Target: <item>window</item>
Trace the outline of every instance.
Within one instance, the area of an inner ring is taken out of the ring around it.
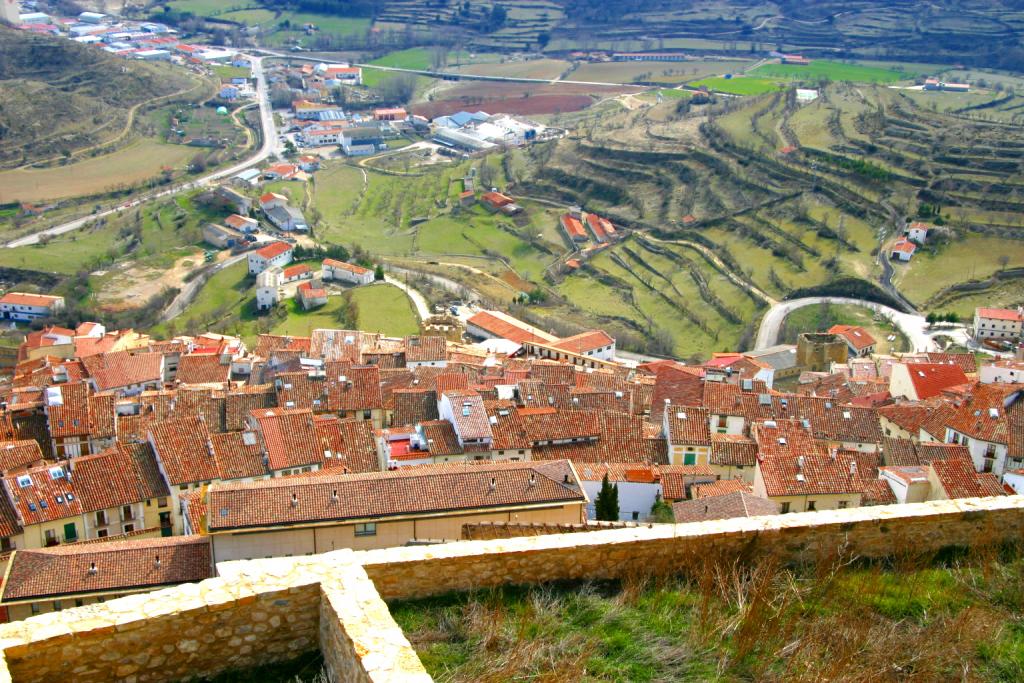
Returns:
[[[684,454],[683,459],[683,465],[696,465],[696,454],[691,452]]]
[[[36,603],[31,603],[30,607],[31,613],[32,615],[36,615],[40,614],[40,608],[38,604]]]
[[[816,511],[816,501],[810,500],[808,501],[807,502],[807,508],[806,506],[807,511]]]
[[[158,498],[157,505],[162,508],[168,506],[168,498],[166,497],[160,497],[162,498]]]
[[[9,537],[2,537],[0,540],[0,550],[5,552],[14,549],[14,545]]]
[[[56,531],[52,529],[47,529],[44,534],[45,538],[45,544],[47,547],[59,544],[59,541],[56,535]]]
[[[370,420],[372,415],[372,412],[368,410],[364,410],[366,411],[363,411],[363,419],[366,420]]]
[[[108,522],[106,512],[107,511],[101,510],[95,513],[97,526],[106,526]]]
[[[108,535],[108,530],[106,529],[99,529],[97,532],[97,537],[100,538],[106,538]]]
[[[355,524],[355,537],[368,536],[375,536],[377,532],[375,523],[367,523],[363,524]]]
[[[72,522],[64,525],[64,533],[65,541],[72,542],[77,540],[77,529],[76,524]]]
[[[838,504],[838,509],[846,509],[848,506],[848,501],[839,501]]]
[[[130,520],[134,518],[134,513],[132,507],[129,505],[124,505],[121,512],[122,520]]]
[[[789,513],[790,511],[790,503],[788,502],[785,502],[781,503],[781,512],[782,514]]]
[[[123,528],[124,533],[128,533],[134,531],[134,524],[129,523],[124,525]]]
[[[63,607],[61,601],[57,600],[58,601],[53,601],[53,610],[56,611],[62,611]]]
[[[75,606],[78,607],[84,606],[85,603],[83,599],[79,598],[75,600]]]
[[[639,518],[639,511],[633,511],[632,514],[632,520],[637,521]]]
[[[187,491],[188,490],[188,486],[187,484],[183,484],[179,486],[179,490],[183,491]]]

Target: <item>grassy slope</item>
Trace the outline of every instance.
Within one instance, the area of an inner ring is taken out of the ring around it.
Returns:
[[[980,561],[948,568],[940,565],[900,566],[898,570],[862,565],[814,574],[763,566],[742,572],[730,568],[701,582],[675,578],[651,581],[502,588],[391,604],[392,613],[433,677],[450,682],[532,680],[584,681],[915,680],[954,680],[969,670],[973,681],[1006,681],[1024,678],[1024,632],[1017,618],[1024,604],[1019,586],[1024,577],[1024,560]]]

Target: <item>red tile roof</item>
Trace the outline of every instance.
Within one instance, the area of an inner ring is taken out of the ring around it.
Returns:
[[[841,336],[852,346],[859,352],[873,346],[878,342],[863,328],[859,326],[849,325],[833,325],[827,332],[831,334],[837,334]]]
[[[363,275],[372,272],[371,269],[335,259],[327,258],[322,261],[322,266],[347,271],[357,275]]]
[[[758,423],[752,428],[759,451],[759,469],[768,496],[817,495],[860,493],[865,489],[854,459],[842,451],[829,452],[817,446],[809,429],[803,427],[798,420],[779,420]]]
[[[677,502],[672,507],[676,523],[687,523],[755,516],[774,515],[780,513],[778,504],[770,500],[756,496],[744,490],[736,490],[721,495]]]
[[[968,379],[963,371],[959,366],[946,364],[924,363],[907,363],[906,367],[912,384],[919,400],[930,398],[938,395],[945,389],[967,383]]]
[[[230,374],[230,363],[221,363],[221,358],[219,354],[188,354],[180,357],[176,378],[178,382],[187,384],[226,383]]]
[[[478,327],[496,337],[507,339],[516,343],[521,344],[528,342],[553,343],[557,338],[527,324],[507,317],[500,317],[488,311],[480,311],[467,320],[467,324]]]
[[[747,467],[756,465],[757,459],[757,444],[751,439],[742,435],[732,435],[712,433],[710,437],[711,441],[711,451],[709,459],[710,464],[720,466],[740,466]]]
[[[568,214],[564,214],[560,217],[560,221],[563,228],[569,235],[571,239],[586,239],[586,233],[580,221],[574,217]]]
[[[57,598],[64,596],[140,590],[202,580],[213,576],[209,538],[189,536],[76,545],[63,545],[49,549],[17,550],[12,557],[3,589],[2,599],[6,603]]]
[[[711,445],[708,411],[703,408],[699,408],[680,406],[669,406],[667,410],[667,425],[668,429],[666,437],[670,445],[683,445],[706,446]]]
[[[220,476],[209,433],[203,420],[197,417],[162,420],[151,425],[148,432],[168,481],[172,486],[216,480]]]
[[[273,242],[268,245],[257,250],[255,253],[265,260],[269,260],[288,252],[292,251],[292,246],[284,242]]]
[[[0,304],[6,304],[23,306],[44,307],[50,307],[56,302],[62,300],[62,297],[35,294],[14,292],[9,292],[0,298]]]
[[[285,278],[292,278],[297,277],[303,274],[311,272],[311,270],[309,266],[305,264],[298,264],[290,266],[283,269],[282,273]]]
[[[22,526],[80,516],[83,510],[64,465],[50,464],[4,477],[4,483]]]
[[[98,454],[76,458],[70,460],[73,487],[80,500],[83,512],[89,512],[119,507],[170,495],[167,485],[160,474],[155,456],[149,444],[126,444],[122,443]]]
[[[976,497],[1001,496],[1006,494],[995,475],[988,473],[978,473],[970,462],[960,459],[933,461],[930,465],[945,493],[950,499]]]
[[[515,462],[413,466],[387,472],[360,474],[319,474],[307,477],[283,478],[248,484],[215,484],[209,491],[209,509],[219,512],[208,519],[211,532],[252,527],[382,518],[394,516],[543,504],[582,503],[586,500],[567,460],[548,462]]]
[[[44,458],[37,440],[14,440],[0,442],[0,475],[15,469],[40,464]]]
[[[291,468],[316,465],[322,465],[324,461],[324,453],[315,429],[312,411],[308,409],[276,409],[255,410],[251,414],[257,424],[263,441],[270,469],[275,471]]]
[[[1009,321],[1010,322],[1016,322],[1024,320],[1024,316],[1019,311],[1015,309],[982,308],[978,308],[976,312],[977,316],[982,318]]]
[[[614,344],[616,340],[602,330],[594,330],[582,333],[561,339],[551,344],[555,348],[577,354],[583,354],[595,351]]]
[[[85,362],[91,378],[95,384],[98,392],[137,385],[161,383],[163,376],[163,356],[159,353],[154,353],[127,351],[117,351],[88,357]]]

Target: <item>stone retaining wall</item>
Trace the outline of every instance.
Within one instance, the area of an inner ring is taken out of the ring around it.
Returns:
[[[980,546],[1024,538],[1024,497],[1017,496],[828,511],[694,523],[353,552],[348,549],[310,557],[227,562],[218,565],[219,578],[49,614],[0,626],[0,682],[91,681],[162,682],[202,676],[287,659],[318,648],[324,653],[326,670],[333,681],[427,683],[429,677],[383,601],[512,583],[532,583],[551,580],[616,578],[636,574],[700,571],[721,560],[752,562],[772,557],[784,562],[831,561],[837,557],[909,555],[955,546]]]

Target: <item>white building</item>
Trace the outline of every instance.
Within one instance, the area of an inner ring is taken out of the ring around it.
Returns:
[[[979,370],[979,379],[983,384],[1000,383],[1005,383],[1009,384],[1018,383],[1024,383],[1024,361],[1010,360],[1004,360],[981,366]]]
[[[9,320],[25,322],[49,317],[63,310],[65,306],[64,297],[15,292],[9,292],[0,299],[0,320]]]
[[[248,271],[250,275],[257,275],[272,266],[284,266],[291,262],[293,257],[293,248],[285,242],[274,242],[248,254]]]
[[[321,278],[324,282],[333,280],[347,282],[358,285],[365,285],[370,284],[374,281],[375,275],[373,270],[356,265],[333,259],[323,259]]]
[[[282,281],[282,269],[278,266],[271,266],[258,274],[256,284],[256,295],[257,309],[261,311],[270,309],[277,305],[283,298],[283,291],[281,287]]]
[[[661,480],[651,466],[645,463],[581,463],[576,465],[579,478],[589,501],[587,506],[588,518],[596,520],[595,502],[602,486],[604,475],[608,475],[609,482],[618,488],[619,519],[625,521],[642,521],[648,518],[658,497],[663,495]]]
[[[1024,306],[1015,309],[977,308],[974,317],[974,332],[976,340],[989,339],[1013,339],[1021,336],[1024,323]]]

